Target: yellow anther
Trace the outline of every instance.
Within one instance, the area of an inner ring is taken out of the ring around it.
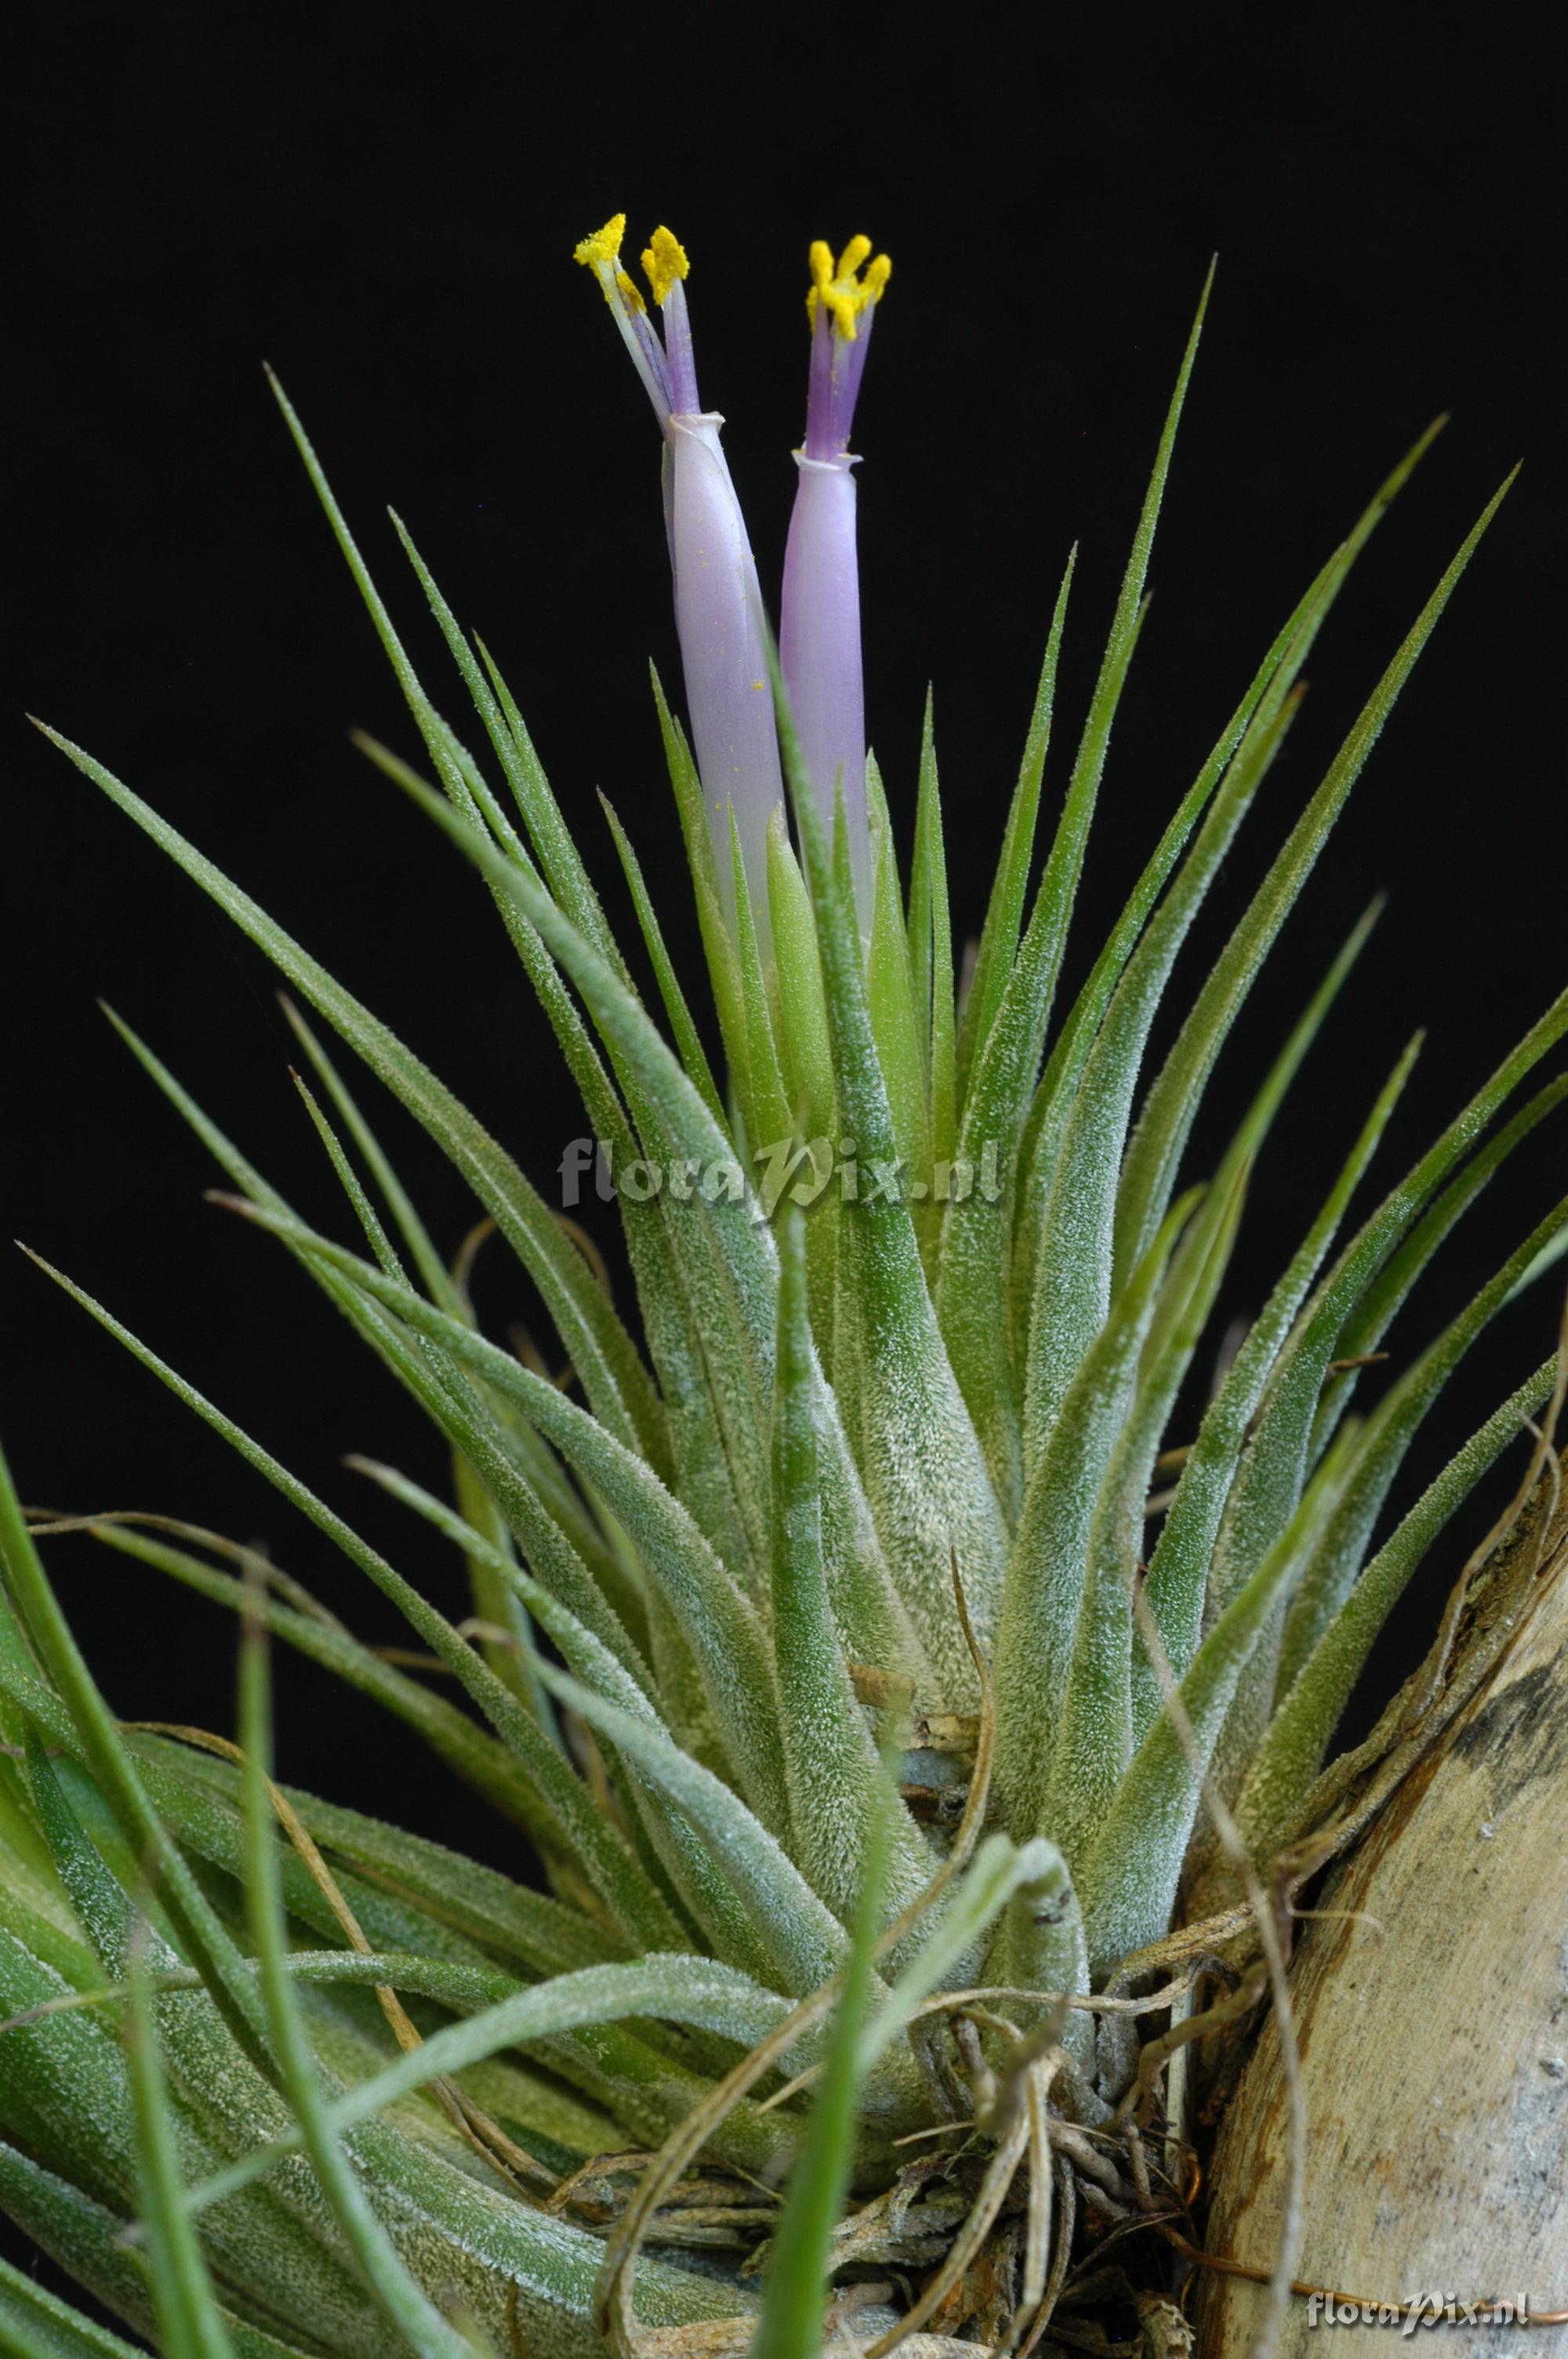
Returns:
[[[642,314],[646,309],[644,299],[634,282],[624,270],[617,267],[614,274],[616,286],[630,310]]]
[[[656,303],[663,307],[675,282],[687,277],[690,263],[685,250],[669,228],[661,225],[654,231],[650,244],[642,255],[642,262]]]
[[[615,266],[625,231],[625,215],[622,212],[611,217],[600,230],[581,240],[574,249],[574,258],[583,265],[598,269],[602,266]]]
[[[891,260],[883,254],[873,258],[871,239],[859,234],[850,240],[835,264],[831,248],[823,241],[813,241],[808,253],[813,284],[806,299],[808,321],[815,330],[819,303],[827,306],[838,332],[848,341],[856,340],[858,318],[868,305],[880,300],[891,275]]]

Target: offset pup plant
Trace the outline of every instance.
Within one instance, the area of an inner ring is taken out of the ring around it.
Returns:
[[[354,1462],[465,1559],[473,1615],[456,1625],[217,1405],[58,1272],[49,1273],[406,1616],[411,1662],[373,1649],[253,1550],[151,1513],[88,1520],[103,1545],[234,1608],[242,1673],[237,1736],[123,1726],[74,1642],[38,1550],[49,1526],[0,1481],[0,2204],[132,2332],[171,2357],[1020,2352],[1141,2332],[1150,2352],[1184,2347],[1178,2296],[1202,2234],[1188,2207],[1200,2053],[1209,2059],[1271,1988],[1288,2044],[1281,1904],[1364,1824],[1379,1794],[1378,1746],[1331,1759],[1337,1723],[1374,1640],[1452,1516],[1506,1451],[1520,1504],[1548,1481],[1562,1403],[1545,1293],[1538,1359],[1390,1531],[1381,1514],[1429,1408],[1489,1319],[1568,1246],[1568,1199],[1500,1246],[1474,1300],[1358,1406],[1362,1372],[1431,1259],[1498,1168],[1567,1094],[1568,993],[1539,1019],[1409,1171],[1364,1186],[1420,1041],[1352,1120],[1327,1201],[1301,1204],[1298,1250],[1184,1429],[1186,1375],[1206,1341],[1274,1115],[1360,957],[1378,911],[1303,983],[1301,1013],[1216,1168],[1194,1181],[1185,1153],[1195,1111],[1254,978],[1504,493],[1487,506],[1387,668],[1182,1016],[1156,1071],[1149,1038],[1207,889],[1291,728],[1307,656],[1351,569],[1432,437],[1396,468],[1267,644],[1085,982],[1059,999],[1063,953],[1114,722],[1143,614],[1145,569],[1198,337],[1195,323],[1043,867],[1034,872],[1068,561],[983,924],[972,960],[957,951],[929,711],[911,839],[899,847],[865,739],[850,444],[886,258],[813,247],[806,434],[774,644],[719,433],[700,406],[685,255],[665,229],[643,255],[648,296],[621,261],[622,219],[577,250],[601,285],[661,436],[687,727],[654,683],[723,1069],[711,1065],[687,993],[690,928],[656,909],[612,811],[651,1000],[612,930],[565,811],[488,651],[469,642],[398,522],[476,720],[449,725],[414,667],[281,390],[277,398],[388,656],[425,746],[429,779],[365,742],[493,899],[583,1099],[616,1190],[636,1305],[617,1305],[579,1232],[441,1082],[252,899],[90,754],[60,749],[268,953],[309,1079],[299,1085],[346,1200],[341,1234],[305,1222],[155,1053],[113,1020],[226,1178],[224,1201],[275,1238],[407,1389],[450,1448],[450,1495]],[[519,1837],[519,1879],[273,1779],[269,1646],[295,1647],[384,1705]],[[569,1383],[485,1333],[325,1041],[331,1031],[444,1149],[546,1306]],[[1436,1739],[1541,1566],[1510,1515],[1465,1578],[1401,1759]],[[0,2270],[0,2349],[70,2359],[132,2347]],[[1265,2334],[1290,2296],[1292,2235],[1273,2273]]]

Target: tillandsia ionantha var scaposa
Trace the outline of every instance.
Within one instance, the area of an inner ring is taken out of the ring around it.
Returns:
[[[407,1389],[450,1447],[450,1496],[354,1462],[460,1553],[473,1612],[454,1624],[331,1507],[69,1279],[59,1280],[406,1615],[411,1660],[373,1649],[289,1572],[165,1516],[85,1519],[96,1541],[233,1607],[242,1619],[237,1741],[119,1724],[67,1628],[28,1518],[0,1483],[0,2204],[132,2330],[172,2357],[1046,2348],[1139,2292],[1173,2319],[1193,2136],[1186,2027],[1235,2015],[1260,1950],[1278,1983],[1280,1940],[1259,1879],[1304,1874],[1338,1789],[1328,1749],[1388,1614],[1465,1497],[1562,1389],[1548,1354],[1389,1530],[1383,1508],[1427,1408],[1485,1323],[1568,1245],[1567,1201],[1500,1259],[1477,1298],[1420,1350],[1402,1347],[1379,1397],[1356,1395],[1427,1261],[1488,1179],[1568,1091],[1567,1076],[1499,1116],[1568,1029],[1568,994],[1533,1027],[1411,1171],[1351,1215],[1417,1043],[1345,1141],[1328,1201],[1300,1207],[1301,1245],[1227,1354],[1194,1433],[1170,1420],[1203,1346],[1275,1112],[1329,1016],[1375,922],[1376,904],[1304,989],[1303,1013],[1200,1185],[1183,1164],[1196,1107],[1251,983],[1494,509],[1492,501],[1394,655],[1239,919],[1190,996],[1172,1047],[1150,1072],[1155,1016],[1208,887],[1291,726],[1308,651],[1429,432],[1377,492],[1268,645],[1075,997],[1059,1001],[1066,933],[1113,725],[1144,611],[1145,568],[1198,336],[1195,324],[1091,698],[1038,874],[1034,861],[1071,559],[1059,594],[983,927],[960,960],[928,706],[905,874],[866,741],[849,432],[888,263],[857,239],[812,248],[807,420],[775,646],[715,415],[701,407],[683,249],[666,229],[642,256],[649,296],[622,266],[622,218],[583,241],[662,430],[664,489],[689,735],[654,683],[721,1065],[693,1015],[675,912],[656,913],[619,819],[608,813],[641,948],[633,969],[579,851],[579,814],[564,810],[483,644],[470,642],[399,521],[395,528],[471,700],[481,755],[427,696],[293,411],[283,411],[400,682],[436,785],[366,740],[366,751],[472,864],[494,901],[579,1091],[634,1279],[636,1303],[616,1305],[591,1245],[433,1073],[239,888],[97,761],[55,742],[266,951],[304,1000],[451,1158],[548,1311],[569,1376],[489,1338],[470,1295],[473,1242],[439,1250],[312,1025],[289,1001],[306,1108],[346,1197],[356,1245],[305,1223],[151,1050],[114,1020],[227,1177],[226,1202],[275,1237]],[[500,1813],[519,1838],[520,1879],[272,1780],[269,1642],[280,1639],[380,1701]],[[120,2337],[0,2270],[0,2345],[32,2355],[125,2353]],[[1080,2265],[1094,2237],[1114,2233],[1123,2274]]]

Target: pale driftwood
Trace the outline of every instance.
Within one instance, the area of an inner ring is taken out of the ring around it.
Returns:
[[[1308,2123],[1309,2180],[1301,2277],[1311,2284],[1390,2303],[1440,2292],[1468,2301],[1526,2295],[1535,2311],[1568,2310],[1568,1590],[1559,1501],[1543,1562],[1527,1590],[1544,1536],[1524,1535],[1493,1584],[1519,1597],[1502,1658],[1427,1757],[1416,1762],[1321,1898],[1326,1914],[1308,1926],[1291,1977]],[[1207,2250],[1266,2271],[1278,2244],[1287,2120],[1276,2034],[1271,2022],[1244,2073],[1214,2156]],[[1205,2271],[1196,2293],[1201,2359],[1246,2359],[1261,2310],[1262,2287]],[[1296,2299],[1276,2344],[1276,2359],[1302,2359],[1323,2347],[1307,2299]],[[1514,2326],[1441,2329],[1468,2350],[1523,2348]],[[1528,2335],[1531,2354],[1568,2354],[1568,2325],[1543,2325]]]

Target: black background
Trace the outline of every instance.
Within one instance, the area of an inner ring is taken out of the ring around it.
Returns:
[[[543,1182],[579,1125],[551,1041],[481,887],[346,742],[360,723],[414,756],[413,728],[264,384],[264,356],[289,387],[436,700],[460,723],[463,700],[383,513],[395,504],[458,612],[497,652],[619,920],[629,920],[593,790],[612,796],[643,856],[689,982],[697,970],[644,665],[678,683],[659,516],[655,429],[573,241],[624,205],[635,245],[662,219],[687,241],[703,394],[719,409],[765,580],[776,580],[804,409],[806,242],[867,228],[895,259],[858,422],[870,731],[906,829],[923,689],[933,679],[958,920],[978,925],[1060,568],[1081,540],[1047,793],[1060,791],[1185,332],[1211,250],[1221,265],[1151,575],[1154,601],[1113,745],[1071,972],[1076,975],[1288,608],[1389,466],[1440,408],[1454,419],[1374,543],[1314,655],[1308,704],[1178,973],[1178,1012],[1441,569],[1512,462],[1529,463],[1383,740],[1224,1060],[1192,1156],[1210,1164],[1271,1047],[1374,888],[1393,901],[1260,1166],[1231,1302],[1253,1307],[1303,1231],[1376,1087],[1418,1022],[1430,1041],[1379,1169],[1402,1169],[1563,984],[1558,398],[1541,321],[1558,270],[1547,168],[1553,67],[1519,14],[1327,5],[1286,19],[1226,8],[996,11],[554,13],[494,5],[198,9],[158,0],[129,11],[58,9],[14,85],[26,170],[10,239],[13,713],[34,709],[146,793],[431,1060]],[[69,1269],[453,1605],[458,1569],[338,1464],[360,1448],[439,1480],[439,1453],[411,1411],[272,1245],[200,1201],[212,1170],[97,1015],[108,996],[302,1209],[350,1233],[287,1077],[291,1050],[264,960],[20,718],[6,723],[5,1226]],[[1,1266],[5,1444],[30,1502],[161,1509],[258,1539],[369,1635],[399,1635],[357,1576],[18,1256]],[[116,1710],[229,1727],[232,1631],[223,1615],[79,1540],[50,1560]],[[508,1861],[511,1841],[373,1715],[293,1661],[279,1668],[283,1774]],[[1548,1129],[1495,1190],[1396,1334],[1416,1344],[1563,1190],[1562,1142]],[[1500,1321],[1417,1449],[1425,1471],[1551,1346],[1555,1285]],[[362,1093],[447,1245],[470,1212],[437,1157],[368,1081]],[[1423,1575],[1382,1677],[1422,1644],[1459,1542]],[[529,1309],[495,1258],[481,1301],[499,1324]]]

